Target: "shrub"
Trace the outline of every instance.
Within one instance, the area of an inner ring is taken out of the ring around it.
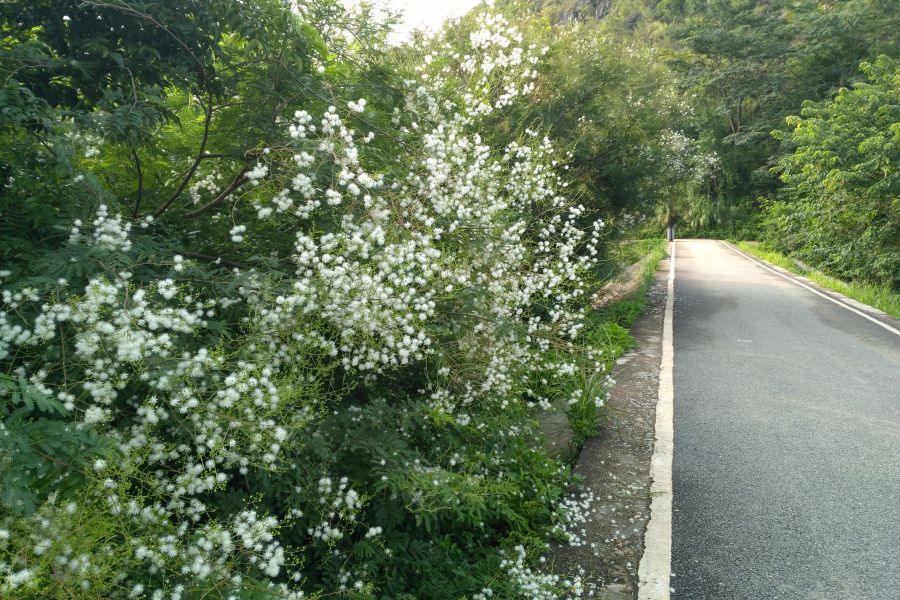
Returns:
[[[2,457],[4,502],[0,517],[0,587],[5,597],[202,597],[419,596],[457,598],[463,595],[554,597],[555,578],[532,571],[527,562],[548,535],[565,536],[572,513],[558,503],[572,474],[527,445],[530,409],[551,401],[543,389],[587,364],[599,365],[599,353],[577,346],[602,226],[569,198],[549,141],[531,130],[501,149],[485,146],[478,133],[483,118],[528,94],[542,53],[496,15],[483,14],[466,53],[427,54],[415,77],[397,83],[397,97],[345,98],[278,116],[275,140],[242,155],[250,161],[226,178],[196,161],[200,181],[190,193],[205,204],[144,217],[114,194],[119,145],[92,137],[49,107],[47,143],[72,160],[57,189],[68,222],[52,247],[15,259],[15,273],[3,270],[0,330],[4,412]],[[213,248],[240,248],[247,260],[228,260],[183,249],[200,233]],[[199,212],[210,217],[191,233],[172,214],[189,220]],[[91,118],[109,118],[101,107]]]

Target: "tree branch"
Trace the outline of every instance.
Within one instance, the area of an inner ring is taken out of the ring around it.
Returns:
[[[129,109],[129,113],[131,113],[137,105],[139,99],[134,78],[133,72],[126,67],[118,67],[125,70],[129,73],[131,81],[132,88],[132,92],[134,96],[134,101],[130,110]]]
[[[34,68],[38,69],[45,68],[53,68],[48,65],[42,64],[35,65],[24,65],[17,68],[12,71],[0,87],[1,88],[5,88],[7,84],[10,80],[15,74],[17,72],[23,69]]]
[[[204,134],[197,157],[194,161],[178,188],[163,205],[153,215],[154,219],[159,218],[181,194],[193,176],[201,161],[204,154],[209,135],[209,131],[212,115],[213,93],[210,83],[210,79],[202,63],[189,46],[164,25],[150,15],[135,9],[123,3],[111,2],[100,0],[83,0],[79,7],[90,6],[114,9],[149,21],[167,34],[188,53],[197,65],[199,70],[199,74],[202,79],[208,100],[204,111],[206,116],[204,126]]]
[[[89,477],[87,473],[78,469],[73,465],[66,463],[56,459],[51,456],[40,451],[36,449],[33,445],[29,444],[29,446],[34,453],[48,460],[61,466],[68,467],[74,471],[84,476]]]
[[[229,260],[223,259],[220,257],[215,257],[198,253],[190,252],[184,252],[185,256],[189,258],[207,261],[222,265],[229,268],[243,269],[244,267],[240,264]]]
[[[224,201],[227,197],[239,187],[250,180],[245,175],[249,168],[245,165],[238,173],[230,185],[222,191],[218,197],[206,205],[199,209],[183,216],[183,218],[188,219],[203,215],[211,211]]]
[[[212,115],[212,94],[210,91],[208,99],[208,106],[204,123],[204,133],[199,152],[197,156],[178,188],[162,206],[152,215],[156,219],[163,214],[180,195],[191,179],[196,170],[204,158],[206,145],[209,135],[210,123]]]
[[[142,170],[139,158],[135,149],[132,149],[132,155],[134,159],[138,177],[138,183],[137,198],[132,213],[132,219],[137,219],[140,209],[143,192],[143,183]]]
[[[146,19],[164,31],[194,59],[198,66],[206,88],[209,92],[209,80],[202,63],[187,45],[171,31],[165,26],[148,14],[139,11],[126,4],[115,4],[98,0],[84,0],[80,6],[81,7],[86,5],[98,7],[114,9]]]
[[[57,158],[57,154],[55,150],[50,146],[42,139],[40,137],[37,133],[32,131],[32,135],[37,139],[40,144],[52,154],[54,158]]]

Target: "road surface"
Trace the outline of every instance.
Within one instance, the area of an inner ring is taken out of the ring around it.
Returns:
[[[739,600],[900,599],[900,336],[750,261],[720,241],[680,240],[676,242],[674,325],[674,448],[673,471],[672,598],[676,600]]]

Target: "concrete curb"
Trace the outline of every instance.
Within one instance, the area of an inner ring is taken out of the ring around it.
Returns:
[[[650,255],[648,255],[626,268],[617,278],[603,286],[597,293],[592,305],[594,309],[600,309],[615,303],[626,298],[635,292],[639,286],[641,271],[650,259]]]

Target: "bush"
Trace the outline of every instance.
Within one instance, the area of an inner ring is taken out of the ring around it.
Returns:
[[[767,211],[768,241],[777,251],[793,253],[796,257],[826,273],[845,280],[865,282],[900,290],[900,220],[897,215],[897,196],[900,191],[900,172],[897,167],[900,132],[896,124],[900,118],[900,64],[886,56],[881,56],[873,63],[861,63],[861,69],[870,81],[841,89],[831,102],[804,102],[802,117],[788,117],[789,132],[775,132],[775,136],[796,146],[796,151],[780,160],[781,179],[787,184],[779,204],[771,204]]]
[[[119,105],[91,107],[75,119],[49,100],[40,104],[42,129],[30,121],[3,122],[3,134],[18,144],[2,208],[4,215],[43,184],[40,199],[19,204],[25,253],[6,248],[9,266],[1,272],[0,353],[3,435],[3,504],[0,510],[0,587],[5,597],[296,598],[341,594],[348,597],[555,597],[555,578],[528,567],[549,534],[565,537],[573,515],[559,503],[572,473],[525,443],[534,436],[528,411],[550,403],[549,387],[586,365],[600,372],[600,353],[577,345],[603,228],[569,197],[550,141],[530,129],[500,149],[484,144],[479,132],[486,117],[530,93],[542,53],[497,15],[482,14],[464,52],[450,51],[433,39],[416,71],[363,99],[352,69],[312,53],[287,66],[253,54],[279,46],[270,39],[251,44],[238,30],[207,36],[220,45],[200,72],[171,70],[187,88],[157,100],[179,105],[180,123],[162,117],[135,125],[135,139],[96,135],[134,116]],[[287,31],[303,31],[310,50],[319,37],[295,13],[274,14]],[[303,78],[302,92],[282,99],[266,73],[278,80],[288,72]],[[96,8],[89,2],[71,14],[74,28]],[[279,114],[229,112],[247,107],[281,106]],[[232,132],[263,132],[243,149]],[[329,88],[314,79],[318,72],[347,80]],[[203,95],[204,83],[226,88]],[[203,103],[223,101],[219,113]],[[6,78],[23,89],[32,83]],[[204,68],[222,70],[214,80]]]

